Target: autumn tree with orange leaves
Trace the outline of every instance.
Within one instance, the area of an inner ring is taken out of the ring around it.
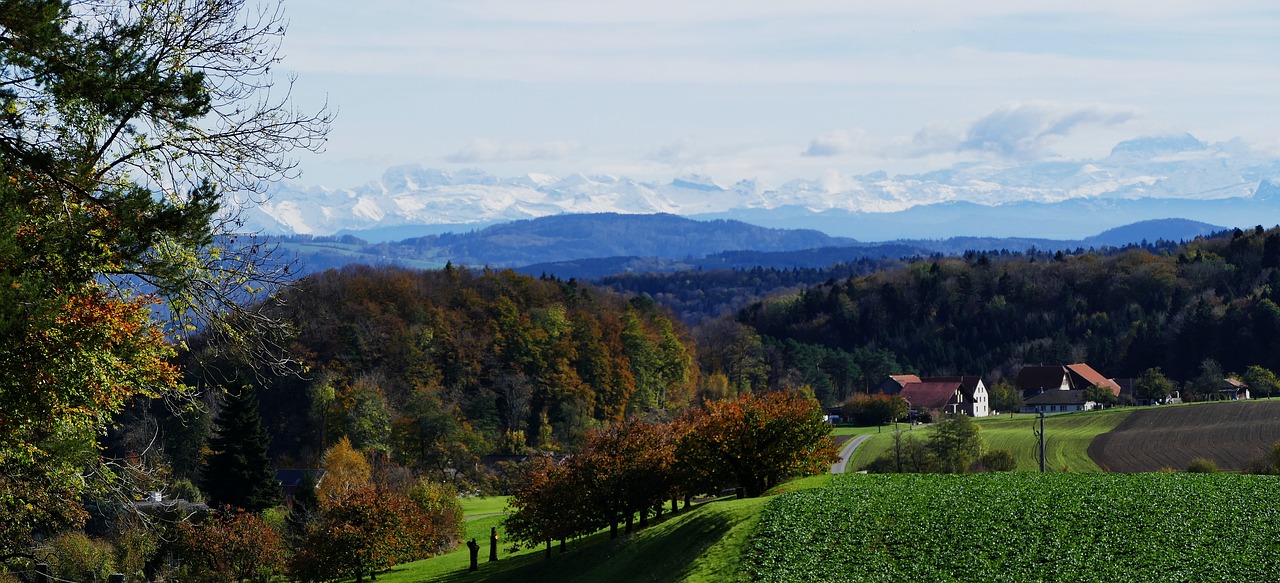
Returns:
[[[279,533],[255,513],[228,511],[199,523],[183,522],[178,526],[181,567],[187,580],[203,582],[219,582],[242,581],[262,582],[269,581],[283,570],[287,551],[283,540]]]
[[[691,411],[687,418],[688,430],[677,442],[676,455],[681,464],[702,470],[705,474],[700,478],[704,483],[739,487],[744,497],[756,497],[788,477],[820,474],[838,460],[838,450],[818,404],[812,399],[795,392],[773,392],[760,395],[745,393],[732,399],[708,403],[705,407]]]
[[[255,331],[280,328],[248,307],[253,291],[288,278],[260,253],[260,244],[237,237],[237,210],[262,199],[266,183],[295,173],[291,150],[321,148],[331,115],[303,113],[274,82],[284,18],[281,11],[236,0],[157,2],[6,0],[0,4],[0,252],[0,565],[32,560],[33,539],[79,525],[85,517],[79,501],[86,492],[127,506],[140,491],[133,479],[155,475],[133,460],[103,460],[96,439],[116,413],[134,402],[160,397],[181,402],[188,395],[170,362],[182,339],[198,333],[217,340],[217,350],[264,357],[277,365],[290,360]]]
[[[356,583],[362,583],[366,575],[373,575],[396,564],[427,558],[435,551],[441,537],[431,517],[416,503],[403,494],[372,486],[363,486],[341,492],[326,504],[317,521],[310,525],[306,538],[290,564],[293,577],[303,581],[326,581],[353,576]]]

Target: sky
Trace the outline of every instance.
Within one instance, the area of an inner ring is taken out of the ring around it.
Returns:
[[[704,174],[725,185],[749,178],[776,185],[794,179],[852,176],[879,171],[905,175],[972,162],[997,164],[1039,159],[1104,157],[1117,142],[1137,136],[1190,133],[1208,142],[1240,138],[1260,149],[1280,152],[1280,5],[1271,0],[1162,0],[936,1],[775,0],[284,0],[289,29],[282,46],[283,68],[297,75],[292,91],[297,106],[313,109],[326,102],[338,111],[325,153],[300,156],[301,184],[351,188],[378,179],[391,165],[414,164],[452,171],[476,167],[496,176],[602,174],[660,181],[690,174]]]

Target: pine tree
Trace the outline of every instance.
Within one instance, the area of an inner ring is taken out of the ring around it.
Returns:
[[[217,431],[209,444],[211,451],[207,458],[202,483],[211,505],[218,506],[228,505],[255,512],[278,505],[282,500],[282,492],[271,465],[268,453],[269,437],[262,427],[256,399],[253,389],[246,387],[237,392],[228,392],[227,399],[216,420]]]

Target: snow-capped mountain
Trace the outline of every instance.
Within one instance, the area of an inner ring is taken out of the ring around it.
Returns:
[[[750,179],[725,187],[706,175],[686,175],[661,183],[643,182],[623,177],[575,174],[562,177],[536,174],[502,179],[474,169],[450,172],[413,165],[389,168],[380,180],[355,188],[335,189],[275,184],[266,203],[245,210],[246,227],[269,233],[319,235],[405,225],[448,225],[490,223],[569,213],[717,215],[785,208],[809,212],[891,213],[938,203],[969,203],[992,207],[1015,203],[1054,203],[1072,200],[1116,201],[1141,199],[1196,200],[1246,199],[1280,181],[1280,157],[1254,150],[1238,140],[1210,144],[1185,135],[1141,138],[1120,143],[1105,158],[1086,160],[1019,161],[1003,160],[962,164],[922,174],[890,176],[883,172],[825,180],[794,180],[775,187]]]

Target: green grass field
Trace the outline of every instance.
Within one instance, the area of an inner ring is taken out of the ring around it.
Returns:
[[[1089,443],[1099,435],[1110,431],[1135,410],[1135,407],[1108,410],[1048,415],[1045,419],[1046,453],[1046,471],[1099,472],[1103,470],[1086,454]],[[1020,471],[1035,471],[1039,469],[1037,438],[1032,432],[1033,425],[1038,428],[1038,416],[1030,414],[1016,414],[1011,416],[992,417],[979,420],[982,436],[986,441],[988,449],[1009,449],[1013,451]]]
[[[771,569],[760,566],[773,562],[780,571],[795,566],[817,565],[818,557],[765,557],[761,554],[770,543],[762,543],[756,533],[765,520],[774,525],[803,525],[818,519],[807,515],[777,517],[771,505],[775,501],[822,492],[821,496],[833,496],[841,500],[848,498],[855,492],[879,496],[918,490],[923,492],[947,483],[961,488],[942,487],[950,496],[959,493],[959,499],[972,500],[988,496],[964,492],[965,484],[1008,481],[1017,483],[1019,487],[1008,489],[1010,499],[996,503],[989,500],[958,515],[954,507],[937,506],[939,498],[915,496],[892,512],[884,513],[886,522],[877,528],[888,526],[892,530],[880,532],[878,541],[898,540],[931,540],[936,533],[927,526],[939,516],[974,516],[977,509],[993,506],[1004,510],[1022,508],[1028,502],[1017,497],[1030,495],[1045,487],[1053,488],[1052,495],[1042,496],[1048,503],[1043,512],[1014,514],[1030,521],[1063,513],[1060,502],[1079,495],[1094,496],[1073,506],[1079,512],[1120,502],[1132,504],[1150,502],[1158,508],[1173,508],[1173,501],[1196,500],[1217,500],[1199,506],[1182,504],[1182,508],[1194,506],[1191,513],[1183,512],[1171,523],[1138,530],[1135,536],[1177,528],[1232,506],[1232,512],[1262,512],[1252,503],[1241,505],[1215,498],[1213,492],[1231,492],[1238,487],[1261,488],[1262,494],[1251,489],[1246,495],[1239,492],[1227,496],[1255,497],[1272,495],[1270,478],[1258,478],[1262,482],[1232,481],[1228,478],[1196,478],[1183,475],[1149,478],[1097,474],[1101,469],[1086,456],[1087,444],[1097,436],[1111,430],[1136,409],[1118,409],[1105,411],[1053,415],[1046,418],[1049,468],[1057,472],[1066,466],[1072,473],[1091,472],[1086,476],[1057,475],[1043,484],[1037,481],[1043,477],[1027,473],[1013,474],[1006,477],[958,476],[870,476],[862,478],[893,480],[918,480],[919,488],[889,488],[888,493],[875,494],[869,481],[848,491],[848,477],[820,476],[792,481],[777,488],[766,497],[746,500],[723,500],[706,503],[674,516],[670,515],[648,528],[612,541],[602,532],[578,541],[571,541],[569,552],[562,555],[554,550],[551,559],[544,559],[542,549],[528,549],[508,555],[505,541],[499,562],[487,563],[489,527],[497,526],[502,537],[501,520],[507,504],[506,498],[476,498],[463,500],[464,510],[471,519],[467,521],[467,538],[476,538],[481,544],[481,563],[479,572],[469,573],[466,547],[439,557],[399,566],[390,572],[379,574],[379,581],[394,583],[437,581],[461,582],[466,581],[529,583],[569,581],[593,582],[597,581],[716,582],[743,582],[753,580],[747,566],[752,564],[758,578]],[[983,435],[990,448],[1014,450],[1020,470],[1032,471],[1038,468],[1032,423],[1038,418],[1027,413],[979,420]],[[1198,561],[1226,573],[1234,569],[1246,575],[1257,575],[1252,571],[1239,571],[1242,565],[1247,569],[1257,568],[1272,575],[1273,563],[1246,562],[1238,558],[1224,562],[1217,553],[1225,548],[1209,539],[1198,535],[1222,530],[1223,525],[1216,523],[1187,534],[1179,541],[1172,541],[1156,563],[1147,566],[1159,574],[1156,564],[1162,569],[1168,557],[1178,557],[1187,552],[1210,551]],[[1050,580],[1034,561],[1001,567],[1002,561],[1011,560],[1021,545],[1014,545],[1003,555],[975,557],[971,554],[990,547],[999,549],[999,544],[991,543],[975,551],[973,545],[955,543],[983,564],[971,564],[963,561],[953,562],[957,573],[1008,573],[988,580],[1018,581],[1029,580]],[[854,535],[833,535],[833,528],[845,528],[850,516],[872,516],[867,510],[884,504],[875,501],[868,506],[842,510],[828,529],[819,528],[810,535],[800,536],[799,549],[818,552],[820,557],[843,557],[853,559],[860,556],[858,550],[850,547]],[[871,434],[868,441],[856,451],[851,467],[863,460],[869,460],[892,445],[892,432],[873,428],[838,427],[832,431],[837,435]],[[937,565],[931,557],[927,560],[893,559],[900,562],[893,568],[906,569],[909,574],[895,579],[882,577],[890,571],[873,571],[880,574],[864,580],[930,580],[925,573],[910,570]],[[1142,562],[1154,555],[1132,546],[1123,548],[1125,556],[1115,558],[1120,564],[1105,558],[1094,561],[1108,569],[1135,561]],[[1164,520],[1157,512],[1147,509],[1136,515],[1137,510],[1125,507],[1122,511],[1130,513],[1125,521],[1109,528],[1113,530],[1138,524],[1136,517],[1155,521]],[[1064,535],[1073,532],[1081,522],[1068,520],[1054,525],[1053,531]],[[1148,487],[1156,488],[1136,501],[1133,496],[1114,496],[1114,490],[1135,491]],[[1004,530],[998,529],[987,534],[995,540],[1007,540],[1009,525]],[[918,439],[926,439],[928,428],[917,426],[908,433]],[[1162,572],[1169,577],[1144,579],[1140,576],[1133,580],[1179,580],[1174,572]],[[790,579],[783,573],[771,580],[810,580],[812,573]],[[904,522],[898,517],[916,513],[923,517],[917,522]],[[1253,520],[1230,518],[1226,524],[1252,524]],[[1222,531],[1243,537],[1255,529],[1248,527],[1243,535],[1229,529]],[[1079,560],[1072,559],[1071,568],[1082,567]],[[955,549],[943,548],[934,550],[945,554]],[[1082,570],[1072,572],[1074,576],[1093,572]],[[988,484],[982,492],[996,491]],[[942,577],[936,580],[968,580]],[[1274,543],[1266,543],[1265,548],[1274,549]],[[845,493],[830,494],[844,487]],[[894,566],[886,563],[874,568]],[[1170,542],[1162,539],[1151,544]],[[1103,533],[1093,538],[1110,536]],[[876,561],[888,560],[884,555]],[[1125,570],[1125,577],[1134,574]],[[834,580],[855,580],[836,577]],[[1252,540],[1241,544],[1256,544]],[[1084,578],[1078,580],[1108,580]],[[788,554],[799,551],[783,550]],[[1081,552],[1094,550],[1081,548]]]
[[[1136,409],[1125,408],[1096,411],[1050,415],[1045,419],[1046,447],[1046,469],[1051,471],[1098,472],[1103,470],[1087,455],[1088,444],[1096,437],[1111,430]],[[1039,469],[1037,440],[1032,431],[1033,423],[1038,429],[1038,416],[1030,414],[1017,414],[979,419],[981,434],[989,449],[1009,449],[1013,451],[1020,471],[1035,471]],[[856,471],[893,446],[892,431],[874,435],[856,449],[848,465],[848,471]],[[927,439],[929,429],[925,427],[913,427],[903,424],[900,428],[911,428],[903,434],[918,439]]]
[[[561,555],[555,547],[549,560],[545,558],[542,549],[527,549],[510,556],[503,546],[498,563],[487,563],[489,526],[498,526],[501,537],[500,515],[467,521],[468,538],[475,537],[481,544],[480,569],[473,573],[468,571],[469,559],[466,546],[438,557],[397,566],[391,572],[379,574],[378,581],[388,583],[443,581],[534,583],[545,582],[645,581],[696,582],[746,581],[742,567],[741,552],[769,498],[727,500],[704,503],[630,535],[610,541],[606,531],[570,543],[568,552]]]
[[[469,518],[505,513],[509,510],[507,507],[510,496],[492,496],[490,497],[464,497],[459,499],[465,516]]]

